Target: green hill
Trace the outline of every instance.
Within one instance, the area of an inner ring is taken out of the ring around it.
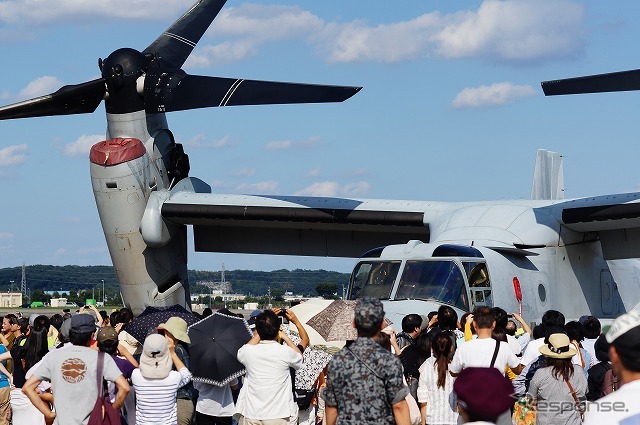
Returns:
[[[314,288],[320,283],[334,283],[341,292],[342,285],[347,286],[350,274],[332,271],[320,270],[288,270],[282,269],[269,272],[245,270],[229,270],[225,272],[225,280],[231,283],[231,292],[257,296],[266,295],[269,287],[273,291],[288,291],[309,296],[318,295]],[[77,291],[84,290],[98,298],[102,290],[102,280],[104,280],[105,290],[109,298],[113,297],[118,298],[119,290],[113,266],[70,266],[32,265],[25,268],[28,289],[32,295],[34,291]],[[203,285],[204,282],[217,282],[221,280],[220,272],[189,270],[189,279],[192,293],[205,293],[210,290]],[[21,267],[0,269],[0,291],[19,290],[22,271]]]

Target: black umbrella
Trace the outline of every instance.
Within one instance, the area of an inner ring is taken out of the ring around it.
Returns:
[[[191,341],[189,348],[191,371],[194,380],[218,386],[223,386],[245,373],[244,365],[237,360],[237,353],[240,347],[247,343],[251,339],[252,334],[246,321],[242,318],[222,314],[217,312],[188,327],[188,334]]]
[[[157,326],[164,323],[171,317],[179,317],[185,320],[188,326],[195,323],[199,320],[195,315],[180,305],[158,307],[154,306],[147,307],[141,314],[130,323],[126,325],[122,328],[142,344],[147,336],[152,333],[156,333]]]

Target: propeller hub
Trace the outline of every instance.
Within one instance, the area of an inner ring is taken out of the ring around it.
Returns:
[[[106,81],[107,89],[109,96],[106,105],[107,112],[117,114],[134,112],[144,109],[144,99],[138,94],[137,85],[137,79],[146,72],[149,65],[149,60],[145,55],[135,49],[127,48],[121,48],[110,54],[102,63],[102,76]]]

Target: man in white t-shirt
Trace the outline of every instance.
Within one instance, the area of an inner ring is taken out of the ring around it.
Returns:
[[[477,339],[468,341],[459,346],[455,353],[449,368],[451,375],[455,377],[464,369],[468,367],[490,367],[493,359],[493,367],[497,368],[500,372],[504,374],[508,365],[516,375],[521,372],[523,366],[520,363],[520,361],[509,347],[508,343],[494,340],[491,336],[491,332],[495,326],[495,317],[493,311],[487,307],[480,307],[475,310],[473,322],[477,335]]]
[[[606,339],[610,343],[609,354],[613,373],[622,380],[622,385],[619,389],[593,403],[589,404],[585,419],[584,425],[616,424],[623,425],[632,425],[640,423],[640,379],[640,313],[635,311],[619,317],[614,321],[606,335]]]
[[[302,363],[302,355],[299,349],[288,337],[285,332],[280,332],[280,320],[273,310],[266,310],[256,316],[254,337],[238,350],[237,358],[246,368],[247,373],[236,404],[236,412],[241,414],[239,425],[248,425],[259,424],[266,420],[271,425],[288,425],[289,419],[296,411],[294,403],[291,378],[289,368],[299,369]],[[283,340],[285,344],[278,343],[278,336]]]
[[[79,314],[71,317],[70,324],[69,339],[73,345],[62,350],[60,349],[49,352],[42,360],[39,367],[23,386],[22,390],[38,410],[43,413],[48,424],[53,423],[61,425],[79,425],[88,423],[89,417],[99,395],[97,381],[97,363],[98,351],[92,350],[89,346],[96,328],[94,320],[90,315]],[[129,385],[111,356],[105,355],[104,359],[103,372],[104,379],[115,383],[118,390],[113,406],[117,410],[122,407],[124,400],[130,389]],[[39,396],[36,389],[41,382],[46,379],[50,381],[53,387],[55,412],[50,409]]]

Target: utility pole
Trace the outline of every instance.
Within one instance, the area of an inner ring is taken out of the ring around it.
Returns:
[[[106,304],[106,299],[105,292],[104,279],[102,279],[102,294],[103,308]]]

